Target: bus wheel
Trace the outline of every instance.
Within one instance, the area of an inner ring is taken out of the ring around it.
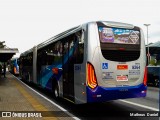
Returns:
[[[53,91],[54,98],[57,99],[59,98],[59,90],[57,82],[54,86]]]

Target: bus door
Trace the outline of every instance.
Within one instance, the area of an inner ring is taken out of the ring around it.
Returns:
[[[73,51],[74,47],[73,49],[73,37],[71,36],[68,37],[64,39],[68,39],[66,40],[64,40],[63,47],[63,97],[74,102],[74,68],[73,53],[74,49]]]

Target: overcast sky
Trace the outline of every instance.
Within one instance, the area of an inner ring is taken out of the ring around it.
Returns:
[[[7,46],[13,48],[18,48],[20,53],[21,53],[46,40],[63,31],[89,21],[95,21],[99,20],[110,21],[114,21],[128,23],[141,27],[144,30],[145,38],[147,33],[146,28],[143,24],[147,23],[152,25],[149,26],[149,42],[155,42],[160,41],[160,14],[159,16],[160,8],[160,0],[0,0],[0,41],[5,41]],[[19,57],[19,54],[15,55]]]

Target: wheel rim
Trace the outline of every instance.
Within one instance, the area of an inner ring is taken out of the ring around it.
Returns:
[[[58,92],[58,90],[57,85],[54,92],[55,94],[56,99],[59,95]]]

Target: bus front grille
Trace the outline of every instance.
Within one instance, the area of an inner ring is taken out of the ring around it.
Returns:
[[[140,56],[140,51],[127,51],[123,50],[125,51],[110,50],[102,50],[102,54],[105,59],[112,61],[123,62],[127,62],[137,60]]]

